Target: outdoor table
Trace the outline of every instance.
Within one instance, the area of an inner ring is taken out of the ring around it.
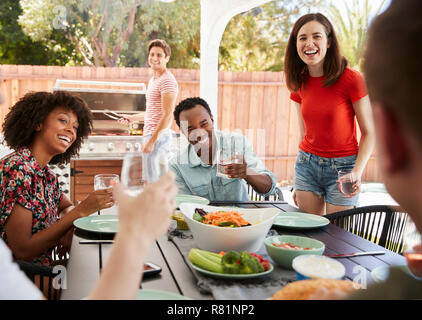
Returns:
[[[346,270],[345,279],[354,280],[357,276],[365,277],[368,285],[372,283],[371,271],[380,266],[397,266],[406,264],[405,258],[401,255],[388,250],[351,233],[330,223],[325,227],[314,229],[298,230],[286,229],[277,227],[272,229],[280,234],[305,236],[322,241],[326,247],[324,254],[337,254],[357,252],[376,251],[382,250],[386,252],[382,255],[349,257],[340,259]],[[162,290],[179,294],[195,299],[214,299],[213,295],[201,293],[197,286],[194,274],[173,242],[169,241],[167,235],[163,235],[157,240],[148,253],[147,260],[162,266],[162,272],[156,276],[144,279],[142,283],[142,289],[151,289]],[[70,257],[67,267],[67,288],[62,291],[61,299],[81,299],[88,296],[99,277],[99,273],[110,253],[112,244],[80,244],[79,241],[85,239],[99,239],[99,235],[75,230],[70,253]],[[235,206],[245,208],[277,207],[283,212],[299,211],[285,202],[251,202],[214,202],[209,205],[226,206]],[[116,207],[108,209],[105,213],[116,213]],[[281,268],[274,263],[274,268]],[[108,239],[103,235],[101,239]]]

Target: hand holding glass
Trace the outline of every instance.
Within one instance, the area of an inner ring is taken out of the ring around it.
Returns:
[[[234,165],[242,164],[244,159],[243,160],[243,155],[239,152],[231,152],[230,149],[225,149],[223,148],[219,150],[217,168],[217,176],[222,177],[226,177],[224,178],[230,179],[229,175],[227,173],[228,169]]]
[[[340,190],[344,195],[349,196],[356,192],[356,182],[357,184],[356,178],[354,174],[351,169],[349,170],[339,170],[338,173],[338,178]]]

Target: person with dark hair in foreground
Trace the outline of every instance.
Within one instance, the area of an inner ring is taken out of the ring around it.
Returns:
[[[188,140],[189,144],[186,148],[182,147],[179,153],[170,161],[170,167],[176,174],[176,183],[179,189],[178,193],[201,196],[211,200],[221,200],[248,201],[249,199],[246,183],[250,184],[255,191],[264,196],[275,194],[276,182],[275,176],[268,170],[256,155],[252,146],[243,135],[235,133],[228,133],[215,130],[213,125],[214,121],[209,107],[206,101],[198,97],[184,99],[176,107],[174,113],[175,120],[181,131]],[[217,152],[224,147],[228,147],[234,152],[238,152],[238,161],[225,166],[224,176],[217,174]]]
[[[367,47],[364,56],[364,73],[373,110],[374,119],[377,138],[376,143],[377,159],[387,190],[409,215],[414,222],[418,231],[422,233],[422,201],[420,196],[422,188],[422,128],[421,124],[422,114],[422,96],[421,85],[422,63],[417,53],[422,51],[422,2],[418,0],[393,0],[387,10],[375,18],[368,31]],[[412,276],[399,267],[390,268],[388,280],[371,286],[364,290],[360,290],[346,298],[353,299],[422,299],[422,280]],[[333,299],[346,297],[332,292],[318,292],[313,298]]]
[[[422,202],[420,196],[422,188],[422,129],[421,125],[422,113],[422,95],[421,86],[422,62],[419,58],[417,53],[422,51],[422,2],[418,0],[393,0],[389,8],[374,20],[369,29],[367,47],[364,57],[364,73],[373,109],[377,139],[377,159],[387,190],[392,196],[409,214],[419,232],[422,233]],[[351,298],[364,299],[422,299],[422,280],[417,280],[398,268],[391,268],[388,281],[361,291]]]

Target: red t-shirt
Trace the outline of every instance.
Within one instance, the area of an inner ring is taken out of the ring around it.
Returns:
[[[367,95],[367,91],[363,77],[359,72],[349,68],[346,68],[343,73],[335,83],[328,87],[323,87],[323,81],[324,77],[314,77],[308,76],[304,86],[297,92],[292,92],[290,98],[301,105],[301,114],[304,122],[305,134],[303,139],[299,147],[302,151],[308,152],[319,156],[329,158],[344,157],[354,155],[358,153],[357,131],[356,127],[355,114],[352,104]]]

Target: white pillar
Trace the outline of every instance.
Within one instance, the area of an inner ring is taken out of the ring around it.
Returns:
[[[218,89],[218,69],[219,47],[226,26],[232,17],[240,13],[248,11],[253,8],[272,0],[201,0],[201,22],[200,45],[200,97],[207,101],[210,106],[212,113],[214,117],[215,127],[217,127]]]

